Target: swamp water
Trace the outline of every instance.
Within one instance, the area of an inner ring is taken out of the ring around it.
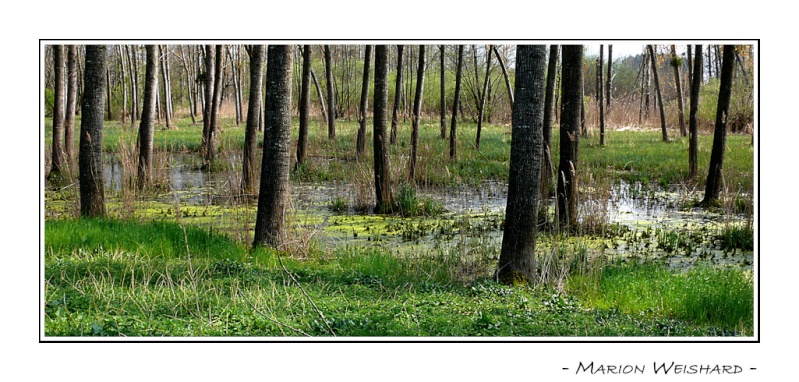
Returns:
[[[292,183],[292,212],[289,221],[293,233],[329,248],[338,246],[379,247],[402,256],[419,256],[434,255],[476,262],[495,262],[499,255],[507,192],[507,183],[490,181],[479,184],[421,188],[417,192],[418,200],[429,200],[444,209],[438,216],[406,218],[358,212],[353,205],[373,203],[371,191],[347,182]],[[590,256],[602,255],[624,261],[633,258],[665,262],[674,268],[684,268],[700,262],[752,269],[753,250],[723,249],[718,235],[726,227],[752,227],[751,216],[714,212],[691,207],[691,202],[701,197],[685,190],[665,190],[659,187],[621,182],[611,185],[607,191],[598,191],[589,186],[581,190],[580,212],[582,219],[603,222],[592,235],[558,239],[558,245],[573,249],[581,248]],[[136,216],[151,219],[175,219],[179,209],[181,221],[228,233],[238,240],[251,241],[256,205],[255,197],[244,201],[234,195],[240,181],[240,158],[227,158],[235,170],[208,172],[201,170],[202,160],[195,154],[173,154],[162,172],[170,188],[145,200],[137,200]],[[104,173],[109,204],[118,203],[125,181],[124,170],[118,159],[108,157]],[[541,235],[538,246],[538,253],[550,253],[555,239],[548,235]],[[346,204],[342,212],[333,212],[331,205],[336,198]],[[45,208],[49,216],[59,216],[50,212],[59,204],[48,201]]]

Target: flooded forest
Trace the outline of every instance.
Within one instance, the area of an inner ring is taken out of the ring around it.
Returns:
[[[734,45],[615,42],[588,45],[434,44],[247,45],[224,42],[204,45],[56,45],[50,41],[41,44],[42,104],[40,148],[44,230],[42,324],[45,338],[106,337],[404,337],[753,337],[757,267],[756,130],[757,44]]]

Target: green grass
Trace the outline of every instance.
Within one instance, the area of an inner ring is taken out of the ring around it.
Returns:
[[[303,258],[293,258],[263,249],[251,251],[218,234],[187,226],[188,252],[181,227],[173,223],[118,221],[85,219],[45,222],[45,336],[330,336],[477,336],[695,336],[752,335],[752,322],[738,317],[751,317],[752,282],[736,271],[700,270],[681,275],[656,267],[609,267],[602,271],[600,298],[585,291],[565,295],[547,287],[507,287],[484,278],[460,280],[464,263],[459,257],[441,253],[423,257],[400,257],[376,248],[342,247],[327,253],[313,251]]]

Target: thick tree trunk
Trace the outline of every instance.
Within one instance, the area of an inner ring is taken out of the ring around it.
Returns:
[[[675,81],[678,98],[678,111],[679,123],[681,135],[684,137],[688,135],[685,124],[684,107],[684,103],[681,79],[679,71],[678,58],[676,51],[675,45],[671,45],[672,61],[672,66],[674,70]]]
[[[80,131],[79,164],[79,177],[81,216],[86,217],[106,216],[104,190],[102,148],[103,142],[104,96],[107,46],[103,45],[87,45],[86,50],[84,92],[82,100],[82,113]]]
[[[724,154],[726,146],[727,125],[732,87],[732,80],[735,62],[735,45],[725,45],[723,51],[723,55],[721,71],[721,78],[712,149],[704,199],[701,203],[706,206],[717,204],[721,190],[722,182],[722,173]]]
[[[376,200],[375,213],[381,213],[393,211],[393,196],[390,179],[390,168],[387,131],[388,87],[388,47],[384,45],[377,45],[375,49],[375,72],[374,109],[374,132],[373,136],[374,154],[374,167]]]
[[[158,54],[156,45],[147,45],[146,50],[145,85],[142,116],[140,122],[138,140],[139,145],[137,185],[140,190],[152,183],[152,162],[153,140],[155,112],[158,86]]]
[[[263,81],[263,67],[264,45],[253,45],[250,50],[250,83],[247,120],[245,134],[245,142],[243,158],[242,192],[247,193],[255,190],[256,182],[256,156],[259,120],[260,116]]]
[[[301,77],[300,101],[299,133],[298,137],[296,158],[298,167],[306,161],[306,156],[308,136],[308,131],[310,107],[310,92],[311,56],[311,45],[304,45],[303,50],[302,79]]]
[[[258,202],[254,240],[254,246],[264,245],[279,249],[286,243],[285,218],[289,204],[290,192],[289,174],[290,170],[291,84],[293,58],[291,46],[281,45],[270,45],[268,49],[266,83],[265,114],[265,132]]]
[[[415,170],[418,146],[419,128],[419,124],[423,94],[423,89],[425,73],[425,46],[421,45],[419,49],[419,60],[417,70],[417,80],[415,92],[413,111],[412,131],[411,138],[411,150],[409,176],[410,181],[414,181],[415,177]]]
[[[402,80],[402,73],[403,67],[402,62],[404,45],[397,45],[397,72],[395,86],[394,107],[393,105],[390,139],[390,144],[395,144],[397,135],[398,115],[401,98]]]
[[[478,114],[477,129],[475,146],[478,151],[480,149],[480,145],[482,125],[483,120],[488,88],[490,74],[491,56],[491,50],[487,49],[486,71],[485,75],[484,80],[482,91],[480,95],[480,101],[478,109]],[[475,71],[477,71],[476,64],[475,65]]]
[[[546,60],[546,46],[522,46],[517,47],[516,72],[516,99],[520,101],[514,108],[512,116],[512,131],[508,196],[501,252],[496,277],[502,282],[509,284],[534,282],[536,276],[535,253],[541,165],[543,140],[542,136],[544,109],[544,79]]]
[[[563,57],[562,62],[563,67],[562,80],[563,113],[560,128],[560,157],[558,171],[557,198],[558,204],[558,218],[561,229],[567,230],[577,223],[578,175],[577,177],[580,112],[583,97],[582,90],[582,75],[583,45],[563,45],[562,50]]]
[[[697,116],[702,79],[703,63],[702,45],[696,45],[695,49],[696,53],[694,61],[694,66],[691,79],[690,101],[689,122],[689,178],[693,179],[697,176],[698,170],[697,158],[698,144],[697,136],[698,126]]]
[[[358,116],[359,124],[359,128],[357,133],[356,152],[356,158],[359,159],[363,154],[365,150],[366,129],[367,119],[368,101],[370,78],[371,61],[372,45],[367,45],[365,53],[363,73],[361,99]]]
[[[513,109],[514,101],[514,96],[510,80],[507,69],[502,56],[497,49],[496,45],[492,45],[492,48],[496,56],[502,72],[505,82],[506,88],[508,93],[511,110]]]
[[[64,127],[64,136],[65,158],[71,172],[74,167],[75,159],[76,159],[74,150],[75,146],[74,137],[74,130],[77,94],[77,47],[74,45],[67,45],[67,97]]]
[[[65,82],[65,49],[63,45],[56,45],[54,48],[54,82],[55,80],[54,91],[53,123],[51,167],[48,177],[55,179],[59,178],[64,170],[65,161],[64,156],[64,141],[62,137],[64,136],[65,104],[65,97],[66,93]]]
[[[327,85],[327,92],[328,134],[329,139],[333,139],[336,137],[335,114],[336,106],[335,101],[334,85],[332,71],[332,62],[330,49],[330,45],[325,45],[324,48],[325,72]]]
[[[656,59],[655,53],[652,45],[647,45],[651,59],[652,70],[655,83],[656,92],[658,103],[661,122],[662,138],[663,142],[668,141],[668,135],[666,123],[665,114],[662,96],[657,68]]]
[[[597,91],[599,97],[598,99],[600,115],[599,114],[600,122],[600,146],[605,146],[605,121],[604,102],[603,98],[605,93],[603,87],[604,87],[603,74],[603,62],[604,46],[600,44],[600,50],[598,68],[597,74],[598,78],[597,82],[599,87]]]
[[[440,119],[441,135],[441,139],[446,139],[446,117],[447,113],[446,100],[446,84],[445,61],[445,45],[439,45],[440,55]]]
[[[542,135],[542,144],[541,185],[540,185],[542,205],[548,201],[550,196],[550,190],[551,176],[553,171],[551,151],[551,145],[552,123],[554,110],[555,88],[555,82],[557,74],[557,67],[559,55],[559,45],[551,45],[549,53],[544,101],[544,107]]]
[[[460,105],[460,97],[462,77],[463,55],[464,45],[458,45],[458,55],[456,71],[456,80],[453,104],[450,131],[450,139],[449,154],[450,160],[454,160],[456,157],[456,151],[457,141],[456,137],[457,123],[457,112]]]

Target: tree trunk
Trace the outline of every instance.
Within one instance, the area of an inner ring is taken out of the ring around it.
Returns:
[[[542,150],[541,178],[540,187],[542,204],[544,205],[549,200],[550,192],[551,175],[553,171],[551,151],[551,145],[552,123],[554,110],[555,88],[555,81],[557,74],[557,67],[559,55],[559,45],[550,45],[549,60],[547,70],[543,117],[542,124]]]
[[[580,112],[583,97],[582,90],[582,75],[583,45],[565,45],[561,48],[563,52],[562,67],[562,85],[563,113],[560,128],[560,157],[558,171],[557,198],[558,204],[558,218],[561,229],[567,230],[577,223],[578,176],[577,176]]]
[[[114,116],[113,117],[112,102],[111,103],[112,95],[112,84],[110,72],[110,67],[106,64],[106,98],[109,102],[106,102],[106,111],[108,120],[113,120]]]
[[[123,87],[122,113],[121,121],[124,126],[128,112],[127,108],[128,92],[128,84],[126,80],[125,69],[125,60],[123,57],[123,50],[122,46],[117,46],[117,48],[119,59],[121,71],[121,80]],[[110,99],[107,101],[110,102]]]
[[[482,126],[487,95],[489,82],[490,73],[491,55],[491,50],[487,49],[486,73],[485,76],[482,91],[480,95],[480,101],[478,109],[478,117],[476,139],[475,145],[477,150],[481,149],[480,148],[480,142]],[[475,72],[477,71],[476,64],[475,65]]]
[[[361,99],[358,118],[359,122],[359,128],[357,134],[356,158],[359,159],[363,154],[365,147],[368,101],[370,78],[371,61],[372,45],[367,45],[365,53],[364,63],[362,84]]]
[[[638,124],[641,125],[643,121],[643,116],[645,97],[645,92],[646,78],[649,72],[648,65],[648,50],[644,49],[643,57],[641,66],[640,71],[641,75],[640,92],[640,96],[639,113]]]
[[[604,106],[604,102],[603,98],[605,93],[603,87],[604,87],[603,74],[603,60],[604,46],[600,45],[599,63],[597,75],[599,80],[597,82],[599,87],[597,92],[599,96],[598,101],[599,105],[600,117],[600,146],[605,146],[605,121]]]
[[[385,213],[393,210],[393,196],[390,179],[390,168],[387,131],[388,85],[388,47],[384,45],[377,45],[375,49],[375,69],[374,114],[373,120],[374,128],[373,140],[374,150],[374,167],[376,200],[375,213]]]
[[[74,137],[74,131],[77,91],[77,47],[74,45],[67,45],[67,97],[64,127],[64,136],[65,158],[71,172],[74,167],[76,157],[74,151],[75,146]]]
[[[463,55],[464,45],[458,45],[458,55],[456,73],[456,81],[452,112],[452,116],[450,130],[450,143],[449,152],[450,160],[454,160],[456,157],[456,146],[457,142],[456,138],[457,122],[457,112],[460,105],[460,96],[462,77]]]
[[[510,80],[507,69],[502,56],[497,49],[495,44],[491,46],[496,56],[502,72],[504,77],[505,83],[509,98],[509,102],[511,110],[513,109],[514,101],[514,96]]]
[[[537,227],[537,220],[543,140],[542,136],[544,109],[544,79],[546,60],[546,50],[544,45],[530,46],[521,45],[517,47],[515,94],[520,103],[514,107],[512,115],[512,130],[508,195],[501,252],[497,272],[497,279],[505,284],[528,283],[534,282],[536,277],[535,254]]]
[[[723,162],[726,145],[727,125],[732,87],[732,80],[735,62],[735,45],[725,45],[723,51],[723,55],[721,71],[721,78],[713,142],[710,161],[709,171],[706,184],[706,189],[702,205],[707,206],[718,204],[718,199],[721,191]]]
[[[214,66],[215,79],[213,87],[213,99],[211,100],[210,119],[208,135],[208,144],[205,159],[205,166],[209,169],[214,160],[216,155],[216,138],[219,128],[220,112],[222,88],[222,79],[223,75],[222,70],[222,60],[224,60],[223,49],[225,45],[216,45],[215,61]]]
[[[56,45],[54,48],[54,82],[55,80],[54,91],[53,124],[52,144],[51,167],[48,178],[58,179],[62,174],[65,165],[64,152],[64,141],[62,137],[64,136],[65,104],[65,97],[66,93],[65,82],[65,49],[63,45]]]
[[[130,127],[133,129],[137,120],[139,120],[139,114],[140,106],[138,86],[139,85],[138,76],[138,65],[137,56],[138,46],[126,46],[128,49],[129,64],[131,85],[132,105],[131,116],[130,120],[131,124]]]
[[[445,45],[440,45],[439,50],[440,48],[440,119],[441,135],[441,139],[446,139],[446,116],[447,112],[446,103],[446,90],[445,55]]]
[[[256,156],[259,120],[260,116],[263,81],[263,67],[264,45],[253,45],[250,50],[250,83],[247,118],[245,136],[245,142],[243,158],[242,192],[247,193],[255,190],[256,180],[256,170],[255,166]]]
[[[606,98],[605,96],[606,104],[606,108],[608,113],[610,113],[611,100],[612,94],[612,63],[613,65],[612,51],[613,45],[609,43],[608,48],[607,73],[605,87]]]
[[[160,62],[164,93],[164,115],[167,130],[172,128],[171,121],[171,89],[168,68],[168,54],[167,45],[162,46],[158,45],[161,51],[161,57]]]
[[[419,49],[419,60],[417,70],[417,80],[415,92],[413,111],[412,131],[411,140],[411,150],[409,176],[410,181],[414,181],[415,177],[415,170],[418,146],[419,124],[423,94],[423,89],[425,73],[425,46],[421,45]]]
[[[693,68],[692,49],[692,45],[687,45],[686,53],[687,55],[688,80],[689,88],[692,86],[693,78]]]
[[[265,102],[265,132],[256,223],[254,239],[254,246],[264,245],[279,249],[286,243],[285,218],[289,204],[290,192],[289,174],[290,170],[291,81],[293,59],[291,46],[281,45],[270,45],[268,49],[266,83],[267,82]]]
[[[298,167],[306,161],[306,156],[308,136],[308,132],[310,105],[310,95],[311,49],[311,45],[304,45],[303,50],[303,57],[299,112],[300,112],[299,121],[299,131],[296,157],[297,161],[296,166]]]
[[[327,108],[328,116],[328,135],[329,139],[333,139],[336,137],[335,114],[335,108],[336,110],[335,102],[334,87],[332,71],[332,62],[330,49],[330,45],[325,45],[324,48],[325,72],[327,85],[327,102],[328,110]]]
[[[86,217],[101,217],[106,215],[104,195],[103,164],[102,154],[103,142],[104,97],[107,45],[87,45],[84,76],[84,93],[82,99],[82,113],[80,131],[79,162],[79,177],[81,216]]]
[[[647,45],[651,59],[652,70],[655,83],[656,92],[658,103],[661,122],[662,136],[663,142],[668,141],[668,134],[666,124],[665,114],[661,90],[660,86],[655,53],[652,45]]]
[[[702,79],[703,63],[702,45],[696,45],[695,49],[696,53],[694,61],[694,66],[691,79],[690,101],[689,122],[689,178],[694,179],[697,175],[698,171],[697,158],[698,145],[697,136],[698,125],[697,116]]]
[[[402,62],[404,45],[397,45],[397,70],[395,86],[394,107],[393,105],[390,139],[390,144],[395,144],[397,135],[398,115],[401,97],[402,81],[402,73],[403,67]]]
[[[215,45],[205,45],[205,85],[204,94],[203,121],[202,152],[203,158],[207,158],[207,152],[209,151],[210,139],[211,118],[213,102],[211,101],[214,96],[215,72],[214,66],[215,56]]]
[[[139,144],[138,167],[137,185],[140,190],[152,183],[152,161],[153,139],[155,112],[158,84],[158,54],[156,45],[146,45],[146,58],[144,99],[142,115],[140,123],[138,140]]]
[[[316,88],[319,101],[321,110],[322,118],[327,122],[327,112],[324,97],[315,72],[311,69],[310,73],[315,87]]]
[[[678,98],[679,123],[681,135],[684,137],[688,135],[685,124],[684,107],[684,103],[682,87],[680,75],[679,71],[678,58],[676,51],[675,45],[671,45],[672,60],[671,64],[674,70],[675,81]]]

